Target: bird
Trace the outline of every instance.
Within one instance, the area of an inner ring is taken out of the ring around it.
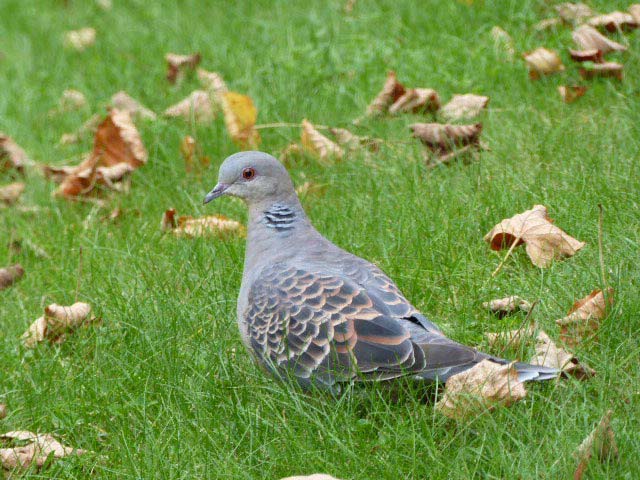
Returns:
[[[217,185],[204,197],[204,205],[224,195],[241,198],[248,207],[247,238],[242,279],[237,302],[237,321],[243,343],[260,366],[275,377],[296,382],[304,389],[316,388],[338,393],[345,384],[363,381],[382,381],[407,376],[422,380],[441,383],[485,360],[504,365],[512,362],[482,352],[449,339],[440,328],[414,307],[390,278],[376,265],[337,246],[315,229],[301,205],[289,173],[281,162],[266,152],[246,151],[228,156],[220,165]],[[558,370],[548,367],[514,362],[519,381],[552,379],[559,374]]]

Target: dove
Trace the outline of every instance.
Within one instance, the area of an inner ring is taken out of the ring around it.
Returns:
[[[298,198],[287,170],[277,159],[263,152],[247,151],[228,156],[220,166],[217,185],[205,196],[204,204],[225,195],[241,198],[248,207],[248,225],[243,274],[237,302],[237,322],[243,342],[259,364],[276,377],[295,381],[304,388],[317,388],[339,392],[342,385],[357,381],[386,380],[409,376],[424,380],[442,382],[486,359],[502,365],[511,362],[481,352],[447,338],[441,330],[410,303],[391,279],[377,266],[340,248],[324,237],[313,227]],[[556,369],[515,362],[519,381],[552,379],[560,373]]]

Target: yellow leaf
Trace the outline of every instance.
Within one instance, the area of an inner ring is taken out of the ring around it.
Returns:
[[[233,92],[226,92],[221,95],[223,112],[226,126],[229,134],[235,143],[243,149],[256,149],[260,143],[260,138],[259,133],[254,129],[257,118],[257,110],[252,100],[249,96]]]

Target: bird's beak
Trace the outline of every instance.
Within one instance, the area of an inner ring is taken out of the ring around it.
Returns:
[[[204,204],[206,204],[215,199],[223,195],[225,191],[229,188],[229,185],[227,184],[218,183],[205,197],[203,203]]]

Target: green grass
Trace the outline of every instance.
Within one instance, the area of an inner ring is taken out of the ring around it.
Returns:
[[[106,207],[51,198],[54,185],[32,171],[21,204],[40,208],[36,214],[0,209],[0,267],[19,261],[28,273],[17,285],[0,293],[0,402],[9,405],[0,430],[25,429],[56,433],[68,443],[97,453],[59,462],[32,478],[274,478],[322,471],[344,479],[429,478],[440,479],[569,478],[576,465],[571,453],[609,407],[620,450],[618,463],[590,465],[589,478],[640,478],[639,340],[640,126],[640,33],[626,35],[631,52],[610,57],[625,62],[625,81],[595,80],[585,96],[569,106],[561,103],[555,87],[580,80],[565,48],[571,45],[569,28],[537,34],[531,26],[552,13],[550,2],[525,0],[398,2],[361,0],[347,16],[340,1],[155,2],[114,0],[114,9],[104,12],[89,1],[1,0],[0,11],[0,130],[12,136],[39,163],[61,164],[91,148],[90,138],[78,146],[59,146],[60,134],[76,129],[92,112],[103,112],[111,95],[121,88],[158,112],[198,87],[195,78],[171,88],[164,79],[164,53],[201,51],[204,68],[220,72],[233,90],[251,95],[259,109],[259,123],[298,122],[306,117],[315,123],[349,127],[382,85],[386,71],[393,68],[405,85],[436,88],[445,102],[454,93],[472,92],[491,96],[490,108],[481,117],[488,150],[473,164],[426,170],[406,125],[421,119],[412,115],[366,122],[356,131],[391,141],[374,159],[375,169],[358,153],[331,168],[302,163],[290,169],[296,184],[306,179],[329,185],[325,196],[305,202],[316,228],[341,246],[376,262],[395,280],[410,300],[456,340],[483,347],[483,332],[517,327],[523,317],[497,320],[482,309],[481,302],[512,293],[539,302],[534,318],[554,337],[558,332],[553,320],[565,315],[571,303],[601,285],[598,256],[598,203],[604,206],[604,261],[617,301],[597,340],[579,346],[576,354],[599,373],[593,380],[532,385],[527,400],[458,425],[438,415],[421,386],[403,381],[394,395],[378,384],[349,390],[339,398],[305,395],[263,376],[241,346],[235,319],[235,301],[241,278],[244,245],[242,240],[178,239],[160,234],[160,214],[170,206],[187,215],[218,212],[244,221],[246,213],[240,202],[224,200],[202,207],[201,198],[215,184],[219,162],[236,150],[220,120],[203,127],[166,119],[138,124],[151,158],[133,177],[130,194],[110,196]],[[588,245],[574,257],[544,270],[532,266],[523,249],[516,250],[495,280],[490,276],[503,254],[492,252],[481,238],[494,224],[539,202],[546,205],[559,226]],[[79,296],[104,320],[102,328],[80,330],[61,345],[24,350],[18,338],[48,303],[70,304],[75,300],[80,250],[83,257]],[[501,63],[489,31],[496,24],[510,32],[520,53],[543,45],[560,51],[568,71],[531,83],[522,60]],[[178,149],[181,137],[191,133],[214,161],[202,178],[186,174]],[[90,25],[97,29],[97,45],[80,54],[62,48],[62,32]],[[90,100],[86,110],[52,117],[47,114],[67,87],[82,90]],[[275,155],[300,133],[297,128],[264,130],[262,149]],[[28,247],[18,254],[6,247],[11,240],[28,240],[49,255],[41,259]],[[590,1],[600,11],[626,9],[628,1]],[[100,220],[115,206],[124,211],[116,223]],[[0,174],[0,185],[10,181],[9,174]]]

